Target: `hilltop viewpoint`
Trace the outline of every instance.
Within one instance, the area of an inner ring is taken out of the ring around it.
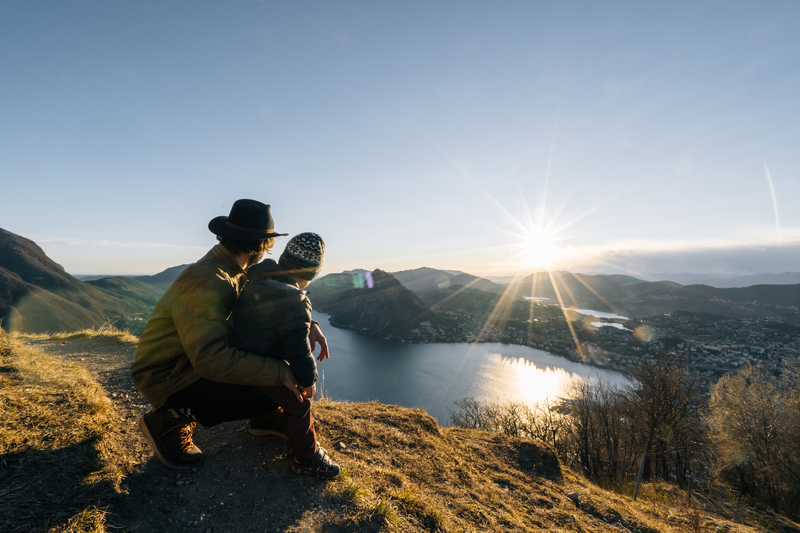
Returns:
[[[636,501],[631,500],[632,487],[616,487],[614,492],[594,485],[561,464],[553,451],[541,442],[475,430],[441,427],[422,410],[374,403],[341,403],[322,399],[314,404],[320,442],[344,468],[339,478],[328,483],[293,474],[288,467],[289,456],[279,438],[250,436],[243,421],[197,430],[195,442],[205,453],[204,463],[196,469],[178,471],[163,469],[138,431],[135,421],[149,407],[130,382],[128,368],[138,339],[128,333],[108,328],[67,334],[0,334],[0,530],[5,532],[170,531],[232,532],[547,531],[569,532],[800,531],[797,524],[738,498],[723,486],[712,486],[689,500],[685,492],[662,482],[644,484]]]

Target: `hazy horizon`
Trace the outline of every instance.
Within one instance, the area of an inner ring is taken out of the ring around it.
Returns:
[[[575,271],[570,272],[587,276],[600,275],[615,275],[622,274],[640,278],[645,281],[670,280],[680,282],[680,280],[727,279],[731,280],[764,276],[796,275],[800,278],[800,270],[775,272],[732,272],[710,271],[692,272],[688,271],[678,272],[646,272],[636,276],[616,271]],[[459,272],[485,278],[497,283],[505,283],[522,278],[535,273],[546,273],[546,270],[533,270],[510,276],[487,274],[476,272],[465,272],[460,269],[435,269],[450,272]],[[66,272],[78,278],[97,278],[123,276],[128,277],[151,276],[159,274],[170,268],[182,265],[173,265],[157,272],[137,273],[124,272],[112,273],[94,273]],[[328,274],[348,273],[363,270],[371,271],[375,269],[357,267],[338,271],[323,270],[317,279]],[[412,269],[387,271],[393,273],[426,268],[434,268],[423,265]]]
[[[762,274],[780,274],[800,271],[800,247],[742,247],[738,248],[709,250],[635,252],[625,251],[619,252],[609,251],[605,261],[573,266],[552,266],[551,270],[564,270],[585,274],[624,274],[636,277],[652,277],[660,274],[735,277],[750,276]],[[64,267],[68,273],[78,276],[106,275],[111,276],[132,276],[153,275],[175,266],[192,263],[201,258],[214,243],[210,241],[208,249],[197,247],[198,256],[183,263],[165,264],[165,258],[158,258],[161,265],[154,266],[155,270],[106,270],[96,268],[80,271]],[[445,260],[445,266],[431,266],[427,264],[394,269],[377,266],[352,265],[335,269],[326,262],[322,274],[342,272],[361,268],[370,270],[378,268],[391,272],[427,267],[442,270],[468,271],[463,268],[448,267]],[[548,268],[532,268],[516,271],[512,274],[487,270],[477,267],[467,273],[489,278],[517,278],[525,272],[544,271]],[[37,243],[53,259],[60,263],[47,250],[58,250],[58,243],[48,246],[48,240],[43,244],[37,241],[34,236],[23,236]],[[278,244],[272,254],[264,257],[277,259],[282,248]]]

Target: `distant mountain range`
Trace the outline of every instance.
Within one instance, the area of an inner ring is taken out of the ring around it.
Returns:
[[[679,283],[683,285],[689,285],[702,284],[717,288],[742,288],[757,285],[787,285],[800,284],[800,272],[787,272],[779,274],[761,274],[734,276],[710,275],[704,275],[692,273],[661,273],[651,274],[650,277],[662,280],[667,280]]]
[[[158,274],[152,275],[126,276],[100,275],[80,275],[74,276],[81,281],[88,282],[115,277],[121,277],[131,279],[154,286],[164,291],[168,288],[177,277],[189,266],[189,263],[168,268]]]
[[[670,281],[683,285],[702,284],[717,288],[741,288],[757,285],[785,285],[800,284],[800,272],[788,272],[779,274],[761,274],[730,276],[697,274],[693,273],[661,273],[647,274],[647,278],[660,281]],[[467,284],[456,278],[461,275],[467,276],[470,280],[476,278],[492,284],[493,288],[477,286],[471,287],[492,292],[499,292],[496,288],[503,287],[519,279],[513,276],[493,276],[489,278],[483,278],[455,270],[441,270],[425,267],[415,269],[391,273],[408,288],[414,287],[415,291],[435,288],[439,283],[448,280],[450,284]],[[185,264],[170,268],[154,276],[126,276],[146,283],[150,283],[165,290],[174,279],[189,265]],[[113,275],[75,275],[80,281],[88,281],[111,277]],[[356,269],[345,273],[369,272],[364,269]],[[604,274],[593,274],[580,274],[586,276],[603,276]]]
[[[39,246],[30,240],[0,228],[0,320],[4,329],[26,332],[46,332],[73,331],[91,327],[99,327],[108,322],[115,323],[122,327],[131,327],[136,319],[147,319],[162,291],[150,285],[127,278],[110,278],[89,282],[83,282],[66,273],[62,267],[50,259]]]
[[[763,318],[770,317],[792,324],[800,324],[800,284],[790,285],[758,285],[742,288],[716,288],[705,285],[693,285],[685,286],[669,281],[648,282],[626,275],[587,275],[559,271],[535,273],[505,286],[497,285],[489,293],[502,294],[504,299],[515,300],[525,297],[548,298],[552,304],[615,313],[631,318],[640,318],[678,311],[709,313],[734,318]],[[440,279],[443,271],[430,272],[435,269],[419,269],[418,277],[424,275],[430,279]],[[441,300],[427,287],[418,289],[418,295],[433,301]],[[467,306],[468,299],[463,295],[449,294],[449,299],[458,298]],[[473,298],[484,298],[473,292]],[[464,286],[472,291],[478,289]],[[444,304],[452,307],[452,302]]]
[[[518,302],[527,297],[550,299],[547,304],[612,312],[631,318],[640,318],[678,311],[707,313],[734,318],[768,318],[800,326],[800,284],[764,284],[738,288],[716,288],[704,284],[682,285],[673,281],[650,282],[624,275],[588,275],[566,272],[536,273],[504,285],[468,273],[423,267],[392,273],[359,269],[340,274],[330,274],[314,282],[310,287],[315,308],[329,313],[336,325],[389,336],[430,338],[443,331],[453,331],[454,313],[492,313],[501,301]],[[114,322],[135,331],[142,326],[163,292],[188,265],[174,266],[152,276],[118,276],[82,281],[68,274],[30,240],[0,228],[0,319],[4,328],[30,332],[70,331]],[[792,281],[794,273],[780,275],[782,281]],[[371,288],[364,283],[368,277],[373,282]],[[751,281],[768,278],[749,276]],[[362,282],[354,284],[354,276]]]
[[[134,276],[131,278],[140,282],[155,286],[165,292],[167,289],[178,276],[190,265],[187,264],[177,266],[168,268],[160,273],[154,275]]]

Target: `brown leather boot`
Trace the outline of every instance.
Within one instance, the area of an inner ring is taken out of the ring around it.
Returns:
[[[191,468],[199,464],[202,459],[202,451],[192,443],[193,431],[197,423],[176,416],[168,410],[161,409],[148,412],[139,418],[139,428],[152,446],[158,459],[167,467],[175,469]]]

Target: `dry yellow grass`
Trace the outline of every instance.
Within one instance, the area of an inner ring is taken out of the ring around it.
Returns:
[[[664,483],[646,485],[636,503],[628,496],[601,489],[568,469],[561,467],[553,452],[543,443],[474,430],[440,427],[423,411],[373,403],[358,404],[323,401],[314,406],[321,440],[343,467],[342,476],[327,487],[328,497],[340,503],[321,515],[309,515],[290,531],[301,532],[325,524],[334,524],[348,531],[438,531],[461,532],[505,531],[594,532],[613,531],[682,533],[689,531],[716,532],[798,531],[796,524],[767,511],[752,511],[745,507],[723,516],[706,511],[711,496],[704,495],[690,502],[683,491]],[[581,496],[578,506],[566,496],[575,491]]]
[[[58,340],[93,339],[106,342],[110,344],[123,343],[134,343],[138,342],[138,338],[127,330],[121,330],[109,323],[107,323],[98,328],[90,328],[72,332],[46,333],[42,334],[38,333],[21,333],[15,332],[10,335],[12,339],[37,341],[48,340]]]
[[[20,343],[0,330],[0,465],[0,530],[7,532],[44,530],[65,531],[104,531],[105,511],[95,505],[117,491],[123,474],[119,464],[124,458],[119,440],[114,437],[110,427],[114,409],[104,391],[84,368],[63,363]]]

